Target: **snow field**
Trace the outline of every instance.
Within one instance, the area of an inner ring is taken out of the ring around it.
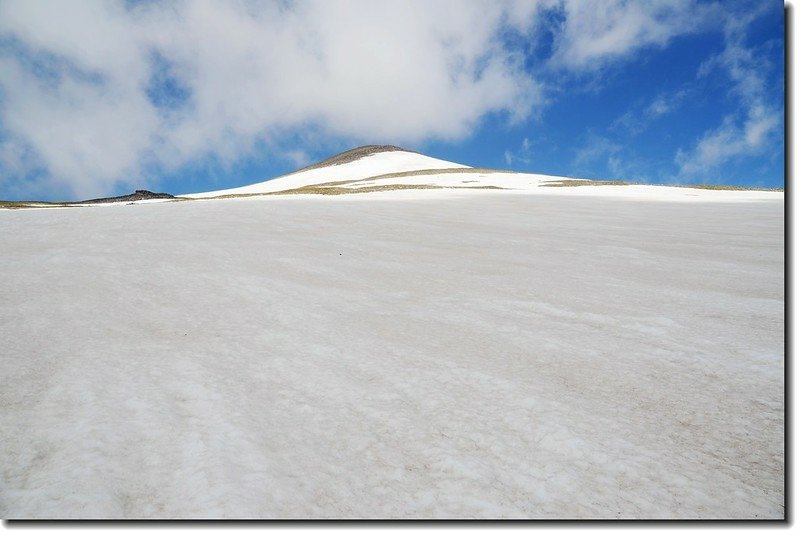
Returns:
[[[0,282],[0,334],[4,340],[0,422],[0,513],[11,518],[782,518],[784,469],[783,346],[783,202],[648,202],[566,194],[522,195],[470,192],[434,197],[411,198],[376,194],[330,197],[278,197],[143,205],[102,210],[83,208],[0,212],[3,276]]]

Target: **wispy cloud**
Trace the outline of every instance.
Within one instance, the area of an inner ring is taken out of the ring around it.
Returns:
[[[507,166],[512,166],[516,163],[529,164],[532,162],[532,146],[533,144],[528,137],[524,137],[520,143],[518,148],[514,149],[506,149],[504,152],[504,159]]]
[[[609,125],[609,130],[623,130],[630,134],[638,134],[645,130],[652,122],[677,110],[690,94],[689,90],[685,88],[671,93],[661,93],[645,105],[634,106],[616,119]]]
[[[622,143],[593,132],[587,135],[584,141],[575,151],[575,155],[572,161],[573,175],[589,178],[619,180],[635,182],[650,182],[662,179],[652,168],[652,165]]]
[[[780,101],[776,102],[775,93],[767,91],[766,80],[771,65],[754,48],[746,46],[746,37],[749,24],[764,13],[763,8],[744,16],[738,13],[727,16],[724,27],[725,47],[721,53],[710,58],[700,66],[698,77],[704,77],[717,70],[723,71],[731,81],[731,95],[739,102],[737,111],[726,115],[719,126],[706,132],[693,148],[688,150],[678,149],[675,160],[679,167],[678,180],[708,180],[711,173],[724,163],[737,157],[759,155],[777,147],[769,141],[779,139],[781,133],[782,107]]]
[[[596,134],[589,134],[584,144],[576,149],[573,161],[573,166],[580,170],[584,168],[589,164],[602,160],[606,160],[610,157],[616,154],[622,149],[622,145],[613,141],[606,137],[600,136]]]
[[[661,94],[654,99],[644,110],[644,116],[649,119],[655,119],[672,112],[677,109],[688,94],[688,90],[684,89],[671,94]]]
[[[706,133],[691,151],[678,150],[675,159],[680,168],[679,177],[690,179],[708,180],[710,172],[723,163],[735,157],[748,156],[761,153],[768,148],[767,140],[778,131],[781,117],[777,111],[768,109],[762,106],[754,106],[749,110],[746,118],[742,121],[731,115],[727,116],[721,126]]]
[[[308,153],[302,150],[290,150],[284,153],[284,158],[292,162],[295,167],[301,167],[307,165],[311,162],[311,158]]]

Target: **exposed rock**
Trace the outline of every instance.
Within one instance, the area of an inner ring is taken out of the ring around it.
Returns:
[[[133,193],[128,195],[112,197],[92,199],[81,201],[76,204],[93,204],[100,203],[123,202],[128,201],[128,202],[153,199],[171,199],[176,198],[172,195],[167,193],[157,193],[146,190],[137,190]]]
[[[414,152],[394,145],[365,145],[341,153],[311,165],[302,168],[294,172],[304,171],[319,168],[348,163],[376,153],[397,151]]]

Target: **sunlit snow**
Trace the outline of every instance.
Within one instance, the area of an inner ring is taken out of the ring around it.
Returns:
[[[783,193],[673,189],[661,199],[646,186],[538,188],[539,194],[504,191],[411,190],[335,196],[280,196],[119,206],[0,211],[2,376],[0,424],[0,511],[4,518],[782,518],[784,514],[784,300]]]

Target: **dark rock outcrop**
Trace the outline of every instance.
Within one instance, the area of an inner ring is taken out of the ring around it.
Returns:
[[[171,199],[176,198],[172,195],[167,193],[157,193],[146,190],[137,190],[133,193],[128,195],[112,197],[92,199],[81,201],[77,204],[92,204],[118,202],[128,202],[153,199]]]

